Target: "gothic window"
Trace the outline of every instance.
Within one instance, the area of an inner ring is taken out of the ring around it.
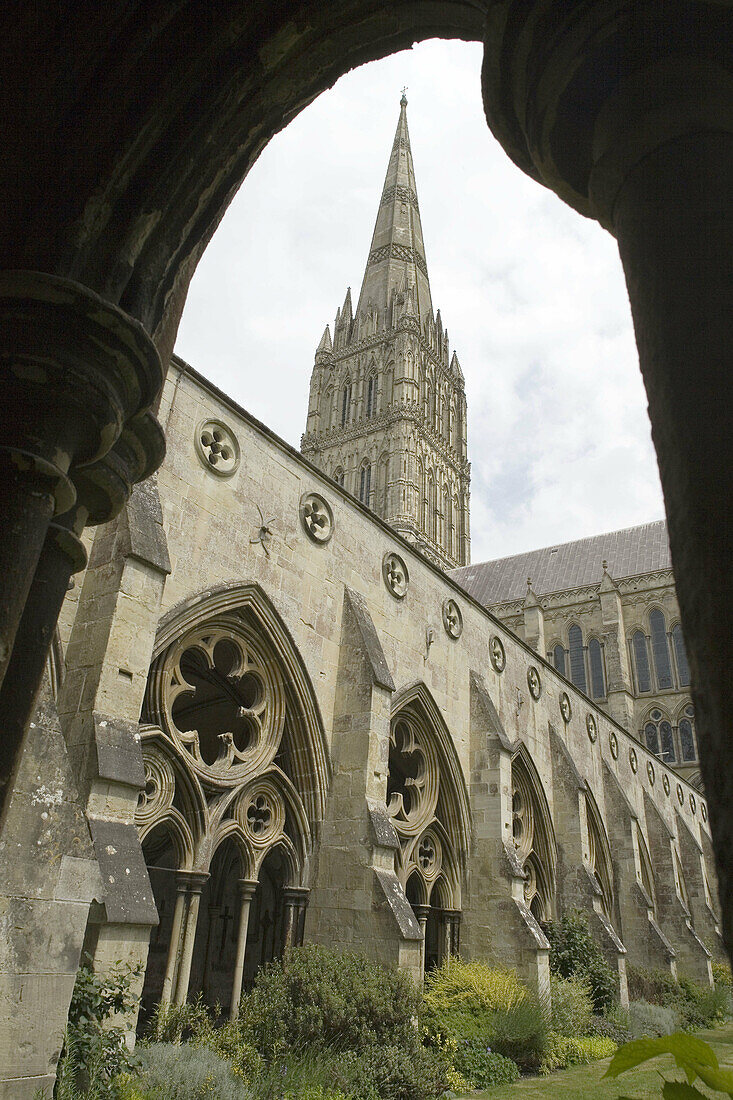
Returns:
[[[685,715],[679,722],[679,733],[681,753],[683,762],[691,762],[697,760],[697,752],[694,727],[694,710],[692,706],[688,706],[685,710]]]
[[[590,638],[588,645],[588,654],[590,674],[591,692],[593,698],[604,698],[606,694],[604,672],[602,647],[600,641],[596,638]]]
[[[636,676],[637,688],[640,693],[651,691],[651,677],[646,636],[641,630],[637,630],[632,637],[632,644]]]
[[[453,525],[450,494],[447,488],[444,493],[444,504],[445,544],[446,552],[452,556],[454,552],[453,541]]]
[[[524,890],[524,900],[537,921],[551,920],[553,916],[555,887],[556,857],[555,843],[549,811],[539,778],[526,750],[522,749],[512,762],[512,838],[518,863],[525,873]]]
[[[389,511],[389,454],[383,454],[380,459],[379,464],[379,482],[378,486],[379,498],[378,511],[381,516],[386,518]]]
[[[431,472],[428,478],[428,536],[435,541],[436,537],[436,524],[437,514],[436,487],[433,473]]]
[[[665,763],[672,764],[676,762],[676,750],[672,725],[659,709],[653,709],[644,727],[644,740],[649,750],[662,759]]]
[[[352,390],[351,383],[347,382],[343,388],[341,398],[341,426],[344,427],[349,419],[350,415],[351,395]]]
[[[659,755],[659,738],[657,724],[650,722],[646,724],[644,732],[645,740],[648,749],[655,755]]]
[[[367,385],[366,412],[366,417],[370,419],[373,415],[375,410],[376,382],[373,376],[369,378]]]
[[[669,648],[666,630],[666,624],[664,615],[660,609],[654,609],[650,612],[649,619],[652,649],[658,689],[666,689],[673,687]]]
[[[366,464],[361,467],[360,473],[359,494],[359,498],[364,504],[369,505],[371,485],[371,464]]]
[[[675,656],[677,671],[678,682],[681,687],[685,687],[689,686],[690,680],[690,675],[684,640],[681,626],[678,622],[673,628],[671,633]]]
[[[586,692],[587,688],[584,655],[583,640],[581,628],[576,624],[572,624],[569,628],[568,632],[570,675],[571,682],[582,691]]]
[[[672,727],[669,721],[661,721],[660,728],[660,733],[661,751],[662,757],[666,763],[674,763],[676,760],[676,755]]]
[[[601,903],[605,916],[611,921],[613,910],[613,872],[610,848],[605,829],[596,804],[589,791],[586,791],[586,798],[589,850],[589,862],[591,873],[601,893]]]
[[[565,651],[563,646],[559,643],[554,646],[552,653],[552,661],[555,668],[561,675],[566,676],[566,670]]]

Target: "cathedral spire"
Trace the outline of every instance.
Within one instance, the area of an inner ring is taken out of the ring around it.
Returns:
[[[372,305],[381,311],[390,308],[394,295],[408,287],[412,288],[418,317],[423,324],[432,314],[432,304],[406,113],[407,101],[404,91],[400,103],[400,113],[383,189],[357,308],[357,315]]]

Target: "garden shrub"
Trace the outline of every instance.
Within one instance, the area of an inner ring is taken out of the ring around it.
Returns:
[[[733,988],[733,976],[729,963],[725,961],[712,962],[712,969],[714,981],[716,986],[723,986],[729,989]]]
[[[314,945],[290,950],[284,959],[275,961],[258,973],[251,991],[242,998],[237,1026],[240,1035],[268,1060],[285,1050],[307,1050],[335,1046],[343,1050],[361,1051],[372,1046],[396,1046],[413,1051],[420,1045],[414,1022],[418,1014],[419,994],[408,976],[396,970],[388,970],[361,956],[333,951]]]
[[[577,1037],[563,1036],[552,1032],[549,1037],[548,1046],[540,1068],[541,1074],[548,1074],[555,1070],[577,1065],[588,1064],[612,1056],[618,1047],[611,1039],[602,1037]]]
[[[592,1015],[590,1025],[587,1034],[609,1038],[619,1045],[629,1041],[631,1034],[629,1028],[629,1011],[614,1002],[606,1011],[603,1016]]]
[[[368,1047],[360,1053],[335,1063],[334,1069],[338,1074],[336,1079],[339,1087],[353,1100],[434,1100],[446,1091],[450,1076],[450,1063],[441,1051],[418,1046],[412,1049],[390,1045]]]
[[[512,1083],[519,1078],[519,1068],[514,1061],[494,1051],[483,1041],[473,1039],[456,1043],[451,1056],[453,1066],[469,1084],[473,1088],[486,1088],[505,1083]]]
[[[660,969],[651,969],[627,964],[627,977],[629,997],[630,1001],[644,1001],[654,1004],[663,1005],[678,999],[680,991],[679,985],[670,972]]]
[[[629,1028],[632,1039],[647,1037],[652,1038],[672,1034],[680,1027],[680,1019],[678,1013],[672,1008],[637,1000],[629,1003]]]
[[[543,928],[550,942],[550,971],[561,978],[572,978],[587,982],[590,989],[595,1012],[600,1014],[615,1000],[617,992],[617,977],[590,932],[586,917],[579,910],[572,910],[559,921],[547,923]]]
[[[673,1009],[678,1017],[678,1025],[687,1031],[709,1027],[731,1015],[730,989],[723,984],[710,987],[682,977],[678,982],[668,971],[631,966],[628,970],[630,998]]]
[[[544,1049],[548,1026],[547,1013],[536,997],[521,982],[514,971],[486,966],[477,962],[465,963],[457,959],[451,959],[427,976],[423,1001],[423,1022],[431,1035],[441,1035],[458,1040],[482,1040],[494,1051],[528,1068],[539,1063]]]
[[[556,975],[551,975],[550,983],[551,997],[551,1030],[559,1035],[576,1036],[589,1035],[593,1013],[593,1002],[587,982],[572,978],[561,978]]]
[[[120,1100],[250,1100],[251,1094],[245,1085],[235,1077],[227,1061],[210,1050],[189,1044],[153,1043],[139,1046],[134,1057],[134,1073],[124,1075],[119,1082]]]

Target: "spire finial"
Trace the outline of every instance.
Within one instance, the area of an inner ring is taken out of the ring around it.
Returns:
[[[407,86],[404,86],[402,90],[401,101],[400,99],[400,104],[403,108],[407,106],[407,97],[406,99]]]

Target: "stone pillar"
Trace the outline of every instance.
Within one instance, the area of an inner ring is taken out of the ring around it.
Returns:
[[[187,879],[178,875],[176,883],[177,893],[171,930],[169,948],[161,997],[161,1002],[170,1003],[175,986],[178,969],[182,939],[182,932],[184,916],[186,907]]]
[[[187,884],[187,903],[178,970],[174,1003],[179,1005],[185,1003],[187,999],[197,926],[201,895],[204,887],[209,878],[208,873],[189,873]]]
[[[532,588],[530,577],[527,581],[527,592],[523,604],[524,639],[528,645],[544,659],[546,658],[546,651],[543,609]]]
[[[241,879],[239,883],[240,901],[240,910],[235,964],[232,982],[232,988],[230,1010],[230,1019],[235,1019],[238,1014],[239,1004],[241,998],[250,907],[258,885],[256,881]]]
[[[515,162],[585,215],[594,216],[617,238],[628,289],[664,496],[676,586],[692,677],[703,778],[709,800],[721,892],[724,939],[733,950],[733,786],[728,732],[733,725],[733,700],[729,685],[733,643],[729,625],[733,616],[733,528],[728,511],[733,494],[729,408],[730,350],[733,345],[733,218],[733,54],[729,5],[711,0],[611,0],[603,4],[570,5],[562,0],[536,0],[519,5],[508,0],[494,0],[489,6],[483,72],[484,103],[490,127]]]
[[[425,969],[426,947],[426,938],[427,922],[430,911],[430,906],[425,904],[412,904],[412,908],[419,925],[422,938],[421,954],[420,959],[421,970],[424,975]]]
[[[604,572],[599,588],[599,595],[603,625],[603,638],[607,684],[608,711],[612,718],[624,728],[634,733],[634,704],[631,672],[625,633],[622,604],[618,590],[607,570],[605,560],[603,564]]]
[[[303,943],[303,937],[305,914],[310,891],[304,888],[294,887],[286,887],[283,892],[284,913],[283,922],[283,951],[299,946]]]

